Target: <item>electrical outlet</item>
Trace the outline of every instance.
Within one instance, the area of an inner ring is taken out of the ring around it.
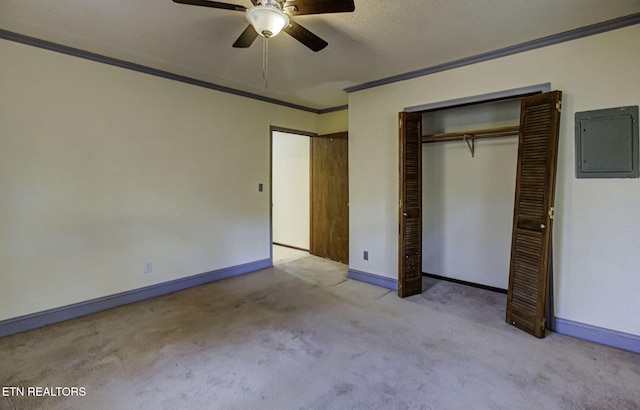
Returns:
[[[363,258],[364,260],[368,260],[369,259],[369,255],[368,251],[363,251]]]
[[[152,262],[150,261],[148,261],[144,263],[144,273],[151,273],[152,271]]]

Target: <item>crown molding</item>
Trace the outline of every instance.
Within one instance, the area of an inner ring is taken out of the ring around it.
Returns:
[[[131,62],[102,55],[44,40],[1,29],[0,30],[0,39],[11,41],[71,56],[118,67],[163,78],[234,95],[249,98],[298,110],[319,114],[342,110],[347,106],[323,109],[317,109],[255,94],[224,86],[161,70]]]
[[[630,15],[618,18],[549,36],[488,52],[417,70],[349,87],[344,90],[349,93],[377,87],[453,69],[488,61],[565,42],[574,40],[634,25],[640,23],[640,13]]]

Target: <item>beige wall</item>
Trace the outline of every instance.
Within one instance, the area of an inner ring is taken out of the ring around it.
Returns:
[[[640,225],[640,179],[576,179],[574,168],[574,113],[579,111],[640,104],[640,81],[636,72],[640,64],[640,24],[613,31],[477,64],[353,93],[349,97],[350,173],[350,268],[390,278],[397,278],[398,136],[397,113],[408,107],[550,82],[551,88],[564,91],[560,144],[554,240],[554,266],[556,278],[556,317],[640,336],[640,320],[629,312],[640,311],[640,273],[640,241],[637,230]],[[369,261],[362,260],[362,250],[369,250]]]
[[[184,277],[270,258],[269,203],[270,125],[313,132],[318,132],[319,115],[205,89],[2,40],[0,44],[0,320],[11,318]],[[152,272],[144,274],[144,264],[152,261]],[[264,192],[258,192],[258,183],[266,184]]]
[[[348,131],[349,122],[348,117],[348,110],[339,110],[341,111],[332,112],[319,115],[318,128],[318,135],[323,135],[341,132]]]

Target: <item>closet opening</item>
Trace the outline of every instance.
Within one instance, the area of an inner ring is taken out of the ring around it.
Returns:
[[[439,109],[422,112],[422,227],[422,274],[433,277],[507,293],[511,236],[517,164],[518,135],[521,97]]]
[[[538,337],[544,337],[552,283],[549,278],[551,273],[552,235],[557,154],[562,92],[544,92],[548,85],[494,93],[492,98],[471,97],[467,100],[434,104],[430,107],[400,112],[400,164],[399,259],[398,292],[401,297],[422,293],[422,272],[430,275],[507,292],[507,322]]]

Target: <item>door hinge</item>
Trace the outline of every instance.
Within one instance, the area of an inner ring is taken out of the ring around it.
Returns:
[[[548,213],[549,218],[553,220],[554,218],[555,212],[554,207],[550,207]]]
[[[561,112],[562,105],[562,101],[561,100],[557,102],[556,103],[556,108],[558,112]]]

